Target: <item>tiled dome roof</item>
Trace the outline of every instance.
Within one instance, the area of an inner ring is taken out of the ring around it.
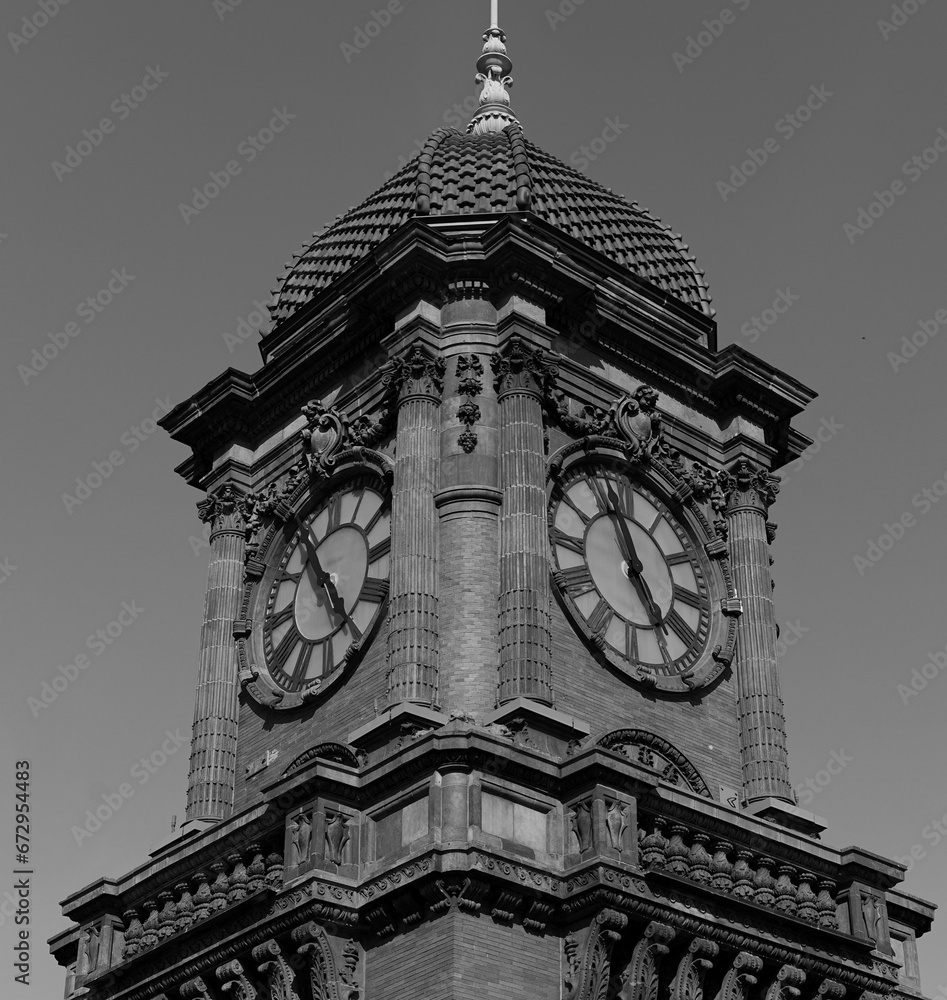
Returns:
[[[441,127],[430,136],[422,152],[365,201],[333,222],[306,247],[281,281],[272,317],[278,322],[285,321],[403,224],[419,215],[443,216],[529,211],[625,267],[640,278],[704,314],[713,315],[706,280],[681,239],[642,208],[625,200],[525,139],[520,125],[515,123],[497,132],[469,134]]]

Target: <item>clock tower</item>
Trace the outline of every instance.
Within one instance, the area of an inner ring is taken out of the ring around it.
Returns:
[[[305,246],[282,279],[257,373],[229,370],[172,410],[161,425],[191,452],[177,471],[202,494],[197,513],[209,527],[211,555],[199,653],[186,820],[177,837],[128,874],[95,882],[63,903],[73,925],[50,943],[67,976],[66,995],[101,1000],[351,1000],[553,998],[576,1000],[870,1000],[920,995],[915,938],[930,928],[934,907],[899,890],[903,867],[860,848],[823,844],[824,823],[795,804],[788,768],[770,558],[779,469],[810,443],[790,424],[814,396],[804,385],[734,345],[720,350],[706,280],[687,248],[664,224],[532,144],[510,105],[511,63],[495,5],[477,64],[481,104],[465,132],[439,127],[410,164]]]

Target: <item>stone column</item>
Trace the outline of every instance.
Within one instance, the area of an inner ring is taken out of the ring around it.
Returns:
[[[742,459],[728,472],[719,474],[721,493],[715,504],[725,515],[728,531],[729,553],[737,598],[742,602],[743,610],[739,618],[735,664],[738,710],[741,732],[742,764],[744,793],[748,801],[772,796],[793,803],[789,777],[784,709],[779,687],[776,648],[777,636],[770,567],[768,512],[778,490],[777,479]]]
[[[201,520],[210,524],[210,543],[211,553],[206,594],[189,771],[186,815],[188,820],[218,820],[226,817],[232,809],[235,782],[238,715],[238,670],[233,624],[240,610],[244,578],[244,554],[249,507],[246,496],[229,482],[211,493],[198,505]]]
[[[503,494],[500,528],[499,676],[498,704],[522,697],[552,705],[551,650],[548,542],[546,511],[543,399],[557,370],[546,361],[542,353],[513,336],[492,359],[500,416],[500,484]]]
[[[392,495],[392,538],[390,600],[388,623],[388,699],[390,707],[407,701],[432,706],[438,702],[437,647],[437,521],[434,500],[436,486],[439,426],[438,413],[445,369],[445,361],[418,344],[392,362],[383,380],[397,397],[398,412],[395,474]]]

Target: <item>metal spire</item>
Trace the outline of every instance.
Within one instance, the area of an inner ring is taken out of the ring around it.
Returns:
[[[498,132],[517,121],[511,109],[511,100],[508,91],[513,82],[510,75],[513,64],[507,54],[505,35],[498,25],[498,0],[491,0],[491,25],[483,35],[484,45],[477,66],[476,82],[483,85],[479,100],[480,106],[467,128],[467,133],[478,134]]]

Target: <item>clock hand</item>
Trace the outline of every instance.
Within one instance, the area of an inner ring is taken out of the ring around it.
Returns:
[[[322,567],[318,557],[317,551],[308,529],[297,514],[296,521],[303,538],[303,541],[307,551],[307,563],[314,571],[317,585],[325,591],[332,611],[354,630],[354,625],[344,607],[344,602],[329,574]]]
[[[643,565],[638,556],[634,542],[620,507],[617,494],[611,481],[606,484],[607,500],[607,512],[618,529],[619,548],[633,575],[630,579],[643,603],[652,625],[660,629],[663,628],[663,618],[659,608],[655,601],[643,572]]]

